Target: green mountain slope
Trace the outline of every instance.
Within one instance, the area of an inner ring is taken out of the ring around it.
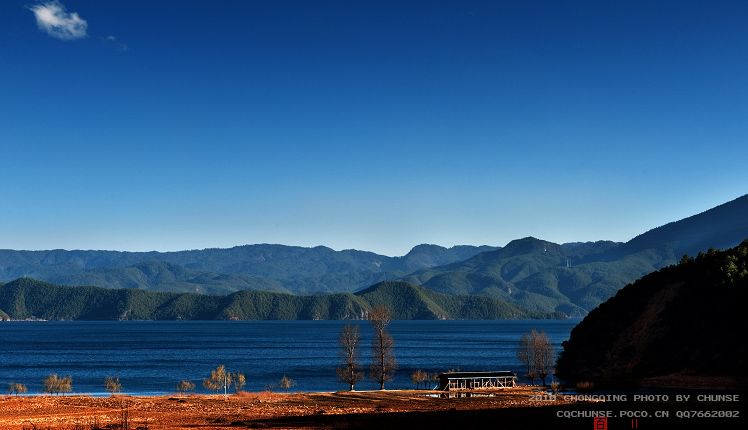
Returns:
[[[145,262],[130,267],[113,269],[97,269],[73,275],[54,277],[54,282],[63,285],[86,285],[110,288],[143,289],[153,291],[182,292],[189,292],[203,294],[224,294],[244,290],[257,290],[290,293],[279,281],[253,276],[237,274],[223,274],[204,272],[199,272],[169,263],[161,262]]]
[[[523,311],[513,306],[490,298],[447,296],[401,282],[379,284],[357,294],[345,293],[305,296],[259,291],[243,291],[225,296],[215,296],[181,293],[150,292],[136,289],[106,289],[95,287],[74,287],[58,286],[27,278],[22,278],[0,286],[0,308],[12,318],[21,319],[32,317],[57,320],[193,320],[238,319],[243,320],[292,319],[364,319],[373,305],[384,304],[392,307],[394,319],[496,319],[550,317],[554,315]]]
[[[693,375],[704,376],[727,376],[745,384],[748,373],[745,364],[748,360],[748,347],[742,338],[748,327],[748,318],[744,310],[748,302],[748,240],[736,248],[720,252],[712,251],[648,275],[620,290],[615,296],[592,311],[572,332],[559,359],[557,368],[559,376],[569,381],[593,381],[597,384],[632,384],[645,379],[676,375],[683,378]]]
[[[537,312],[528,312],[506,302],[486,297],[441,294],[422,287],[409,284],[405,282],[387,281],[373,286],[356,294],[372,306],[385,305],[400,319],[505,319],[556,317],[560,316]]]
[[[627,257],[612,264],[604,262],[583,262],[591,256],[603,254],[613,246],[610,242],[603,242],[586,244],[584,253],[580,244],[560,245],[533,238],[525,238],[511,242],[500,250],[480,254],[463,262],[431,269],[424,269],[404,278],[408,282],[419,284],[438,292],[465,295],[476,294],[501,299],[523,308],[544,312],[560,312],[574,316],[580,316],[612,294],[632,276],[640,276],[655,268],[634,257]]]

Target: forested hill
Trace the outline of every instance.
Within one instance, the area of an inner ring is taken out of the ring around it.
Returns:
[[[5,314],[14,319],[38,318],[54,320],[228,320],[363,319],[372,307],[382,303],[392,309],[394,319],[511,319],[557,317],[556,315],[525,311],[501,301],[485,297],[456,296],[441,294],[401,282],[384,282],[355,294],[350,293],[304,296],[258,291],[244,291],[225,296],[215,296],[181,293],[150,292],[134,289],[107,289],[95,287],[74,287],[58,286],[24,277],[0,286],[0,316]]]
[[[739,246],[725,251],[712,251],[700,254],[695,258],[685,258],[676,266],[668,267],[648,275],[619,291],[615,296],[591,312],[572,332],[558,361],[558,375],[568,381],[593,381],[597,384],[627,384],[670,375],[688,375],[729,377],[744,385],[748,376],[748,345],[744,340],[748,327],[748,239]]]

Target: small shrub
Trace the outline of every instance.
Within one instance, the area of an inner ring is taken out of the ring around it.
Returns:
[[[295,381],[287,376],[285,374],[280,381],[279,386],[283,389],[287,391],[295,385]]]
[[[105,385],[105,389],[112,394],[118,393],[121,391],[122,387],[118,377],[114,377],[110,376],[105,378],[104,385]]]

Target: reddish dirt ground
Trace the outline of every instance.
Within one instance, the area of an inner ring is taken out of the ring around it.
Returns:
[[[531,400],[532,388],[518,387],[490,392],[482,392],[480,397],[458,398],[428,397],[440,393],[425,391],[340,392],[332,393],[242,393],[228,396],[210,395],[139,397],[122,396],[104,397],[74,396],[58,396],[0,397],[0,428],[10,430],[22,429],[81,430],[122,428],[123,417],[128,416],[128,429],[173,430],[244,428],[332,427],[343,428],[373,426],[384,418],[393,423],[406,416],[416,420],[429,417],[432,421],[442,414],[455,414],[511,408],[522,409],[549,406],[549,402]],[[564,401],[559,400],[555,405],[563,405]]]

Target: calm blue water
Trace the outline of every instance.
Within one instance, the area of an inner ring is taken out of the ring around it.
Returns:
[[[217,364],[225,364],[228,369],[243,372],[247,377],[246,391],[258,391],[278,382],[284,373],[295,379],[297,391],[331,391],[347,388],[336,380],[335,368],[339,363],[338,336],[345,321],[184,321],[164,322],[143,321],[101,322],[0,322],[0,390],[4,391],[10,382],[24,382],[32,393],[40,392],[43,378],[52,372],[73,377],[74,393],[103,393],[103,379],[110,375],[119,376],[124,392],[136,394],[171,394],[180,379],[191,379],[202,392],[201,381]],[[558,350],[578,320],[531,320],[527,321],[394,321],[389,329],[395,341],[395,354],[399,367],[397,376],[386,388],[412,388],[409,376],[415,368],[433,372],[451,370],[519,370],[515,349],[521,334],[534,328],[546,332]],[[367,371],[370,360],[371,330],[368,322],[360,321],[362,338],[361,361]],[[375,384],[367,380],[357,385],[357,389],[375,389]]]

